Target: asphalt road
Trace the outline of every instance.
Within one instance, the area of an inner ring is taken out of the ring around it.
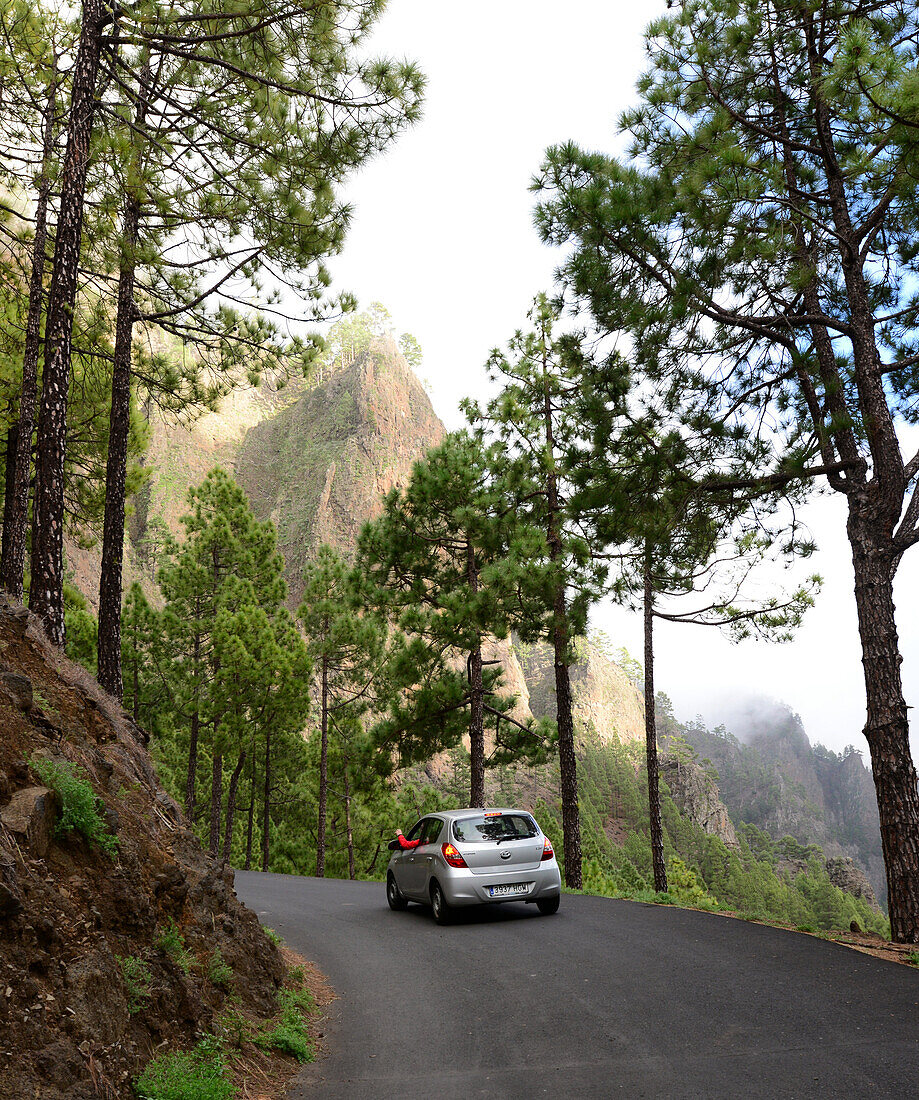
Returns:
[[[520,903],[465,911],[451,927],[435,926],[429,911],[414,904],[403,914],[388,910],[383,885],[239,872],[236,891],[286,942],[322,968],[338,995],[325,1029],[326,1056],[300,1075],[290,1100],[401,1100],[558,1097],[739,1098],[919,1098],[919,970],[879,960],[818,939],[708,914],[592,897],[563,896],[559,914],[547,917]]]

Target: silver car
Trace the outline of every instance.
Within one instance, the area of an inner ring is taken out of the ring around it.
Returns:
[[[552,845],[529,812],[516,809],[479,809],[471,808],[427,814],[415,824],[405,839],[421,841],[416,847],[402,851],[397,839],[389,843],[392,854],[386,876],[387,901],[393,910],[404,910],[410,900],[430,904],[437,924],[449,923],[454,908],[497,902],[516,901],[535,903],[542,914],[555,914],[559,908],[561,880]]]

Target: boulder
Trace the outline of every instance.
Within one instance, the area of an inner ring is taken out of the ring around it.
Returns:
[[[840,889],[868,902],[877,911],[881,911],[873,889],[865,874],[850,857],[837,857],[826,860],[826,870],[831,882]]]
[[[10,801],[0,812],[2,823],[20,842],[24,842],[34,859],[45,859],[60,811],[60,801],[56,792],[44,787],[28,787],[15,792]]]
[[[66,1006],[73,1011],[72,1023],[73,1037],[77,1042],[88,1039],[105,1047],[123,1037],[129,1021],[129,1015],[122,974],[110,950],[104,945],[98,950],[69,964],[66,971]]]
[[[684,814],[707,833],[720,838],[728,848],[740,850],[735,830],[714,779],[702,766],[693,761],[686,761],[665,753],[660,756],[660,776],[667,784],[673,801]]]
[[[0,672],[0,687],[7,695],[15,706],[27,714],[32,711],[34,703],[31,679],[3,668]]]

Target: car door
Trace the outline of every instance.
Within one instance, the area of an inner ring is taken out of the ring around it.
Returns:
[[[411,896],[424,896],[424,871],[425,863],[419,859],[418,855],[422,845],[402,852],[398,860],[398,868],[393,868],[397,883],[404,894]],[[424,817],[414,826],[406,837],[409,841],[423,838],[423,831],[430,819]]]
[[[435,842],[443,827],[442,819],[427,817],[422,820],[407,838],[412,839],[418,836],[421,842],[418,847],[405,853],[403,860],[403,876],[407,885],[402,887],[403,892],[419,898],[426,898],[432,869],[433,858],[436,852]]]

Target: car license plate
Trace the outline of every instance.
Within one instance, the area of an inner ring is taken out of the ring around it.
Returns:
[[[515,895],[525,894],[528,890],[529,884],[506,884],[489,887],[489,895],[493,897]]]

